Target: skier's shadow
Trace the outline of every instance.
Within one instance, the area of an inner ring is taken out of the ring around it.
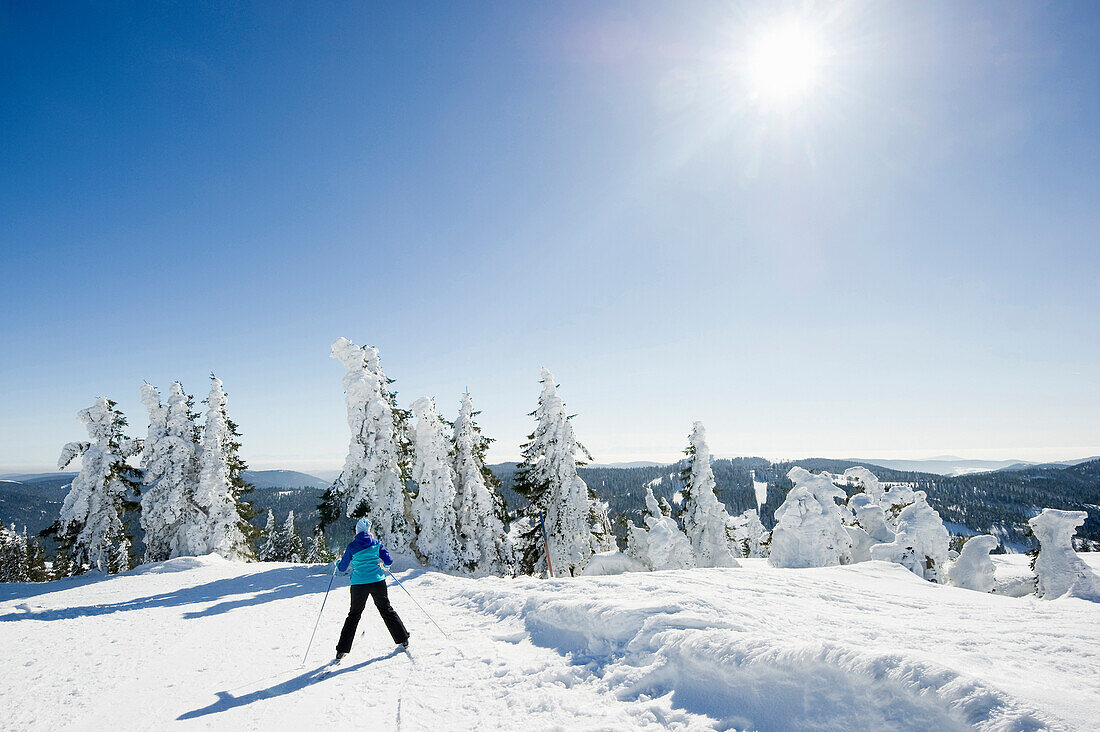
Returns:
[[[177,717],[177,721],[192,719],[221,712],[260,701],[296,692],[320,680],[321,673],[328,664],[326,663],[291,679],[281,682],[270,687],[240,696],[234,696],[228,691],[216,691],[217,701],[205,707],[186,712]],[[401,649],[395,649],[391,653],[373,658],[351,666],[336,669],[325,676],[326,680],[344,674],[359,670],[374,663],[396,657]]]

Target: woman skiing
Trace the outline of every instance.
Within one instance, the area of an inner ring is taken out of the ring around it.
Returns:
[[[394,642],[407,649],[409,635],[400,618],[389,602],[387,588],[381,563],[387,570],[393,561],[383,544],[370,535],[370,520],[361,517],[356,524],[356,535],[337,564],[337,569],[342,573],[347,573],[350,564],[351,578],[350,584],[351,604],[336,649],[336,662],[341,661],[351,649],[357,626],[369,595],[373,600]]]

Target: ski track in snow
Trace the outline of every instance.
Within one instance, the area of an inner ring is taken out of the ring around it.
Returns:
[[[108,579],[77,578],[44,585],[0,585],[0,642],[7,672],[0,676],[0,729],[343,729],[368,725],[380,729],[569,729],[954,730],[1094,729],[1100,710],[1100,605],[1074,599],[1051,601],[984,594],[926,583],[899,566],[876,562],[822,569],[776,570],[760,560],[744,560],[740,569],[701,569],[554,580],[455,577],[408,566],[397,576],[452,638],[446,640],[404,593],[391,587],[390,598],[411,632],[411,656],[395,649],[373,607],[366,608],[354,650],[326,679],[318,676],[331,657],[348,604],[346,583],[333,586],[307,663],[298,667],[329,578],[322,567],[278,564],[234,564],[213,556],[172,560]],[[996,557],[1007,586],[1026,571],[1027,557]]]

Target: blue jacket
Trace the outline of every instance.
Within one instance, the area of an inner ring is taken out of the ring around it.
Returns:
[[[358,533],[346,549],[336,568],[341,572],[347,572],[350,563],[351,569],[351,576],[350,585],[367,584],[382,581],[385,576],[383,571],[379,564],[379,559],[388,570],[393,561],[383,544],[367,533]]]

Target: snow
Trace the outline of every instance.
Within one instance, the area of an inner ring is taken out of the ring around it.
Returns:
[[[586,565],[581,574],[587,576],[594,576],[617,575],[627,572],[645,571],[647,568],[639,560],[615,550],[594,554]]]
[[[757,481],[756,479],[755,471],[752,471],[752,480],[755,497],[758,509],[759,509],[767,502],[768,481]]]
[[[897,729],[1088,729],[1100,718],[1100,604],[1075,599],[1014,598],[928,583],[899,565],[880,562],[799,570],[771,568],[763,559],[743,559],[741,568],[713,568],[543,580],[530,577],[469,579],[403,565],[397,576],[450,637],[445,639],[401,589],[391,585],[390,598],[412,633],[412,658],[395,652],[376,613],[368,607],[352,655],[330,677],[318,681],[317,672],[330,658],[348,603],[346,578],[337,577],[306,664],[299,666],[329,578],[322,566],[232,562],[210,556],[177,559],[111,577],[85,576],[43,585],[0,585],[0,641],[6,664],[0,679],[0,718],[9,729],[346,729],[365,725],[378,729]],[[1017,573],[1028,557],[994,557],[999,572]]]

